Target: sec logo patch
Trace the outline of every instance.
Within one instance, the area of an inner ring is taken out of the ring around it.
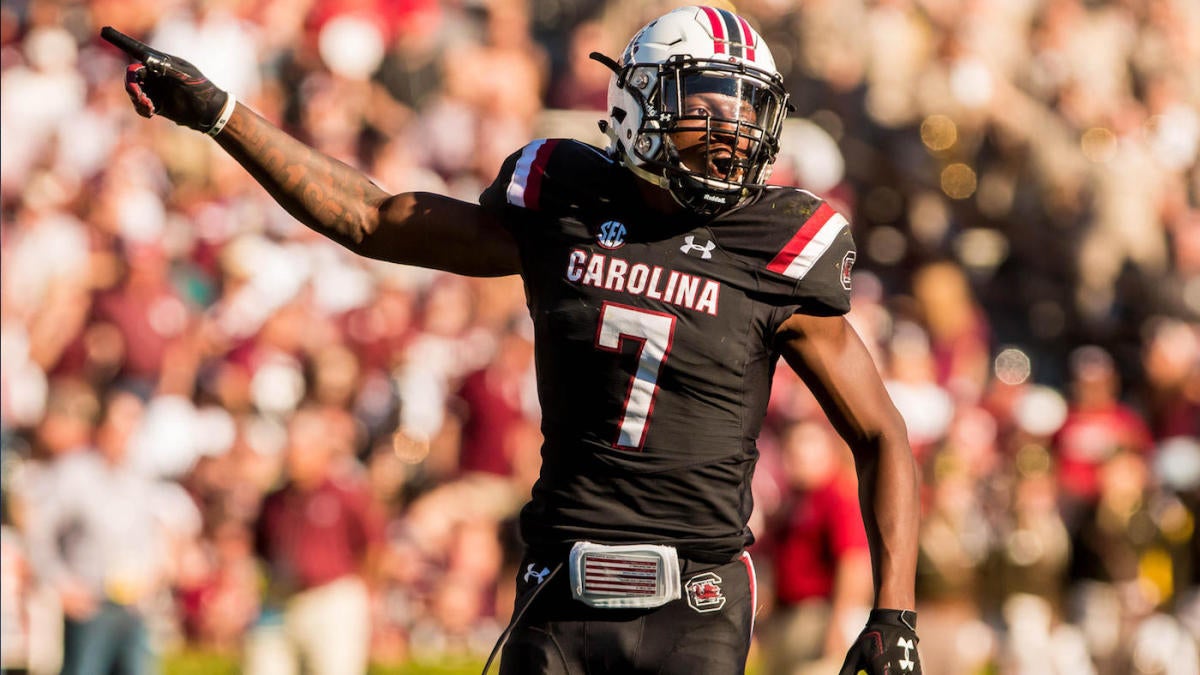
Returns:
[[[612,250],[619,248],[624,245],[627,231],[626,227],[621,223],[617,221],[607,221],[600,226],[597,238],[599,245],[604,248]]]

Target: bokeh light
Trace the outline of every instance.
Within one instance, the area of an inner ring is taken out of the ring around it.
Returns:
[[[975,192],[977,185],[976,173],[970,166],[964,163],[953,163],[944,168],[941,174],[940,182],[942,190],[948,197],[958,200],[966,199],[972,196]]]
[[[1097,163],[1104,163],[1109,161],[1115,156],[1118,147],[1117,136],[1108,128],[1091,128],[1084,132],[1080,140],[1080,147],[1083,154],[1088,160]]]
[[[920,134],[923,144],[932,151],[939,152],[946,150],[954,146],[958,139],[957,127],[953,120],[946,115],[934,114],[922,121],[920,128]]]
[[[903,233],[896,228],[888,226],[873,228],[867,237],[866,246],[868,256],[877,263],[884,265],[894,265],[903,260],[907,253],[907,241]]]
[[[1009,385],[1017,385],[1025,383],[1032,374],[1032,363],[1028,355],[1023,351],[1013,346],[1002,350],[995,358],[993,362],[994,373],[998,380]]]

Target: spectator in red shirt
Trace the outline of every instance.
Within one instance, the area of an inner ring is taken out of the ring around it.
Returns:
[[[113,325],[122,338],[123,362],[119,376],[126,386],[143,395],[152,393],[157,385],[172,343],[180,339],[188,328],[189,310],[170,279],[170,258],[160,244],[132,244],[127,247],[127,264],[125,278],[114,288],[100,293],[95,300],[93,320]]]
[[[513,473],[510,436],[518,432],[523,420],[534,418],[537,408],[532,369],[533,363],[532,324],[514,319],[500,337],[495,357],[485,366],[467,375],[458,391],[463,420],[459,469],[464,475],[478,472],[506,477]]]
[[[249,634],[245,672],[297,674],[303,661],[305,672],[314,675],[360,675],[366,671],[370,637],[369,602],[366,578],[383,540],[384,520],[381,508],[374,500],[362,475],[345,466],[343,425],[338,421],[345,411],[326,407],[303,407],[289,422],[289,443],[285,456],[286,484],[265,498],[255,525],[255,547],[267,570],[268,590],[258,622]]]
[[[1140,364],[1145,377],[1142,396],[1153,435],[1157,441],[1178,437],[1200,438],[1200,324],[1190,324],[1184,321],[1170,318],[1157,318],[1147,322]]]
[[[859,508],[849,451],[839,444],[831,429],[818,421],[799,421],[786,426],[779,435],[783,469],[789,486],[787,495],[768,528],[767,540],[772,546],[771,559],[774,576],[774,605],[764,636],[767,675],[794,675],[828,663],[835,670],[872,603],[871,569],[867,539]]]
[[[1070,403],[1067,418],[1053,439],[1060,484],[1065,502],[1064,511],[1069,527],[1073,524],[1074,517],[1094,503],[1099,495],[1099,477],[1101,468],[1109,459],[1122,450],[1144,455],[1151,449],[1152,441],[1148,426],[1139,414],[1119,400],[1120,380],[1111,356],[1100,347],[1084,346],[1073,351],[1070,358]]]

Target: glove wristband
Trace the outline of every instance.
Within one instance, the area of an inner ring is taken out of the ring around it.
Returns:
[[[227,98],[216,120],[210,128],[205,132],[208,136],[213,137],[217,136],[223,129],[228,122],[232,115],[236,106],[236,99],[233,94],[227,92]]]
[[[917,614],[914,610],[872,609],[868,618],[868,624],[881,624],[907,628],[916,631]]]

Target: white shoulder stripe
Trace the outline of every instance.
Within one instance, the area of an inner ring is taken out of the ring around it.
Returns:
[[[526,207],[526,192],[531,171],[539,150],[547,142],[543,140],[538,140],[531,143],[524,148],[519,158],[507,188],[507,197],[510,204],[521,207]]]
[[[835,212],[794,258],[783,273],[786,276],[796,279],[803,279],[812,268],[833,243],[840,232],[848,226],[848,222],[842,215]]]

